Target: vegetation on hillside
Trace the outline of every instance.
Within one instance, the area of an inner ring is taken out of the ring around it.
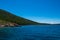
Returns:
[[[11,22],[14,23],[21,25],[32,25],[41,24],[33,21],[31,21],[29,20],[15,15],[11,13],[4,10],[0,9],[0,20],[2,20],[2,22],[0,22],[1,23]]]

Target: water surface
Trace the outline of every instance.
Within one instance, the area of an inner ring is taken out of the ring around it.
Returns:
[[[0,40],[60,40],[60,25],[43,25],[45,26],[41,25],[27,25],[29,26],[16,27],[10,27],[0,28]]]

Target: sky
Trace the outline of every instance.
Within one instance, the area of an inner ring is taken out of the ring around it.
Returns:
[[[60,0],[0,0],[0,9],[3,9],[12,13],[18,16],[24,17],[24,18],[38,22],[43,23],[52,23],[50,24],[56,23],[60,23]]]

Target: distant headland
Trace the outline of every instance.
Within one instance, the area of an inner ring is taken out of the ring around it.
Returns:
[[[0,9],[0,27],[12,27],[24,25],[60,25],[60,24],[53,24],[43,23],[39,23],[25,18],[18,16],[15,15],[5,10]]]
[[[29,20],[19,16],[17,16],[5,10],[0,9],[0,26],[4,27],[5,26],[12,26],[25,25],[45,25],[45,23],[40,23]]]

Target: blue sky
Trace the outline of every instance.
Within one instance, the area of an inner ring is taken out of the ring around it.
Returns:
[[[28,19],[39,22],[48,23],[60,23],[60,0],[0,0],[0,9],[3,9],[8,11],[14,14]]]

